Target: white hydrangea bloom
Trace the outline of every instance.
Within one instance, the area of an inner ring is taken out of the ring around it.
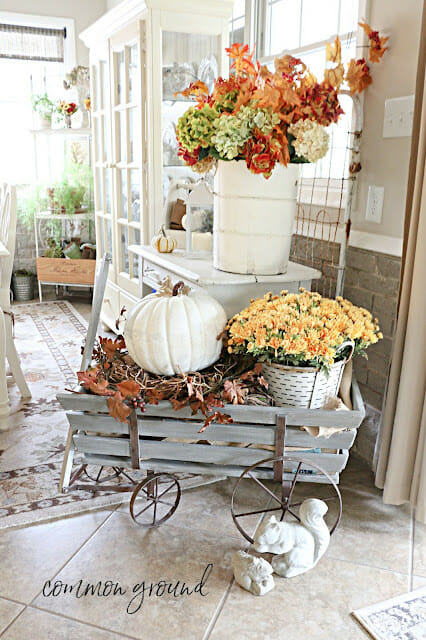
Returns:
[[[306,119],[307,120],[300,120],[289,127],[288,132],[292,134],[295,138],[292,143],[296,152],[297,156],[302,157],[312,163],[317,161],[326,155],[329,147],[329,134],[323,126],[314,121]]]

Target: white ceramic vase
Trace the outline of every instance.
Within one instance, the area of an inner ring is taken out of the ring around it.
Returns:
[[[299,172],[299,165],[291,164],[286,167],[278,163],[270,178],[266,179],[260,174],[253,174],[247,169],[245,161],[223,161],[219,160],[214,182],[214,224],[213,243],[214,267],[223,271],[245,274],[266,275],[286,273],[296,210],[297,184]]]

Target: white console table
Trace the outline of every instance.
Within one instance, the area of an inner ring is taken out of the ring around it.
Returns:
[[[183,250],[176,250],[168,254],[161,254],[150,246],[130,245],[129,252],[139,256],[139,273],[140,297],[146,295],[147,289],[157,289],[162,279],[170,275],[173,283],[181,280],[193,289],[204,289],[221,303],[225,309],[227,316],[231,317],[249,304],[251,298],[259,297],[270,291],[275,294],[279,294],[283,289],[293,292],[297,292],[300,286],[310,290],[312,280],[320,278],[322,273],[315,269],[298,264],[289,262],[287,273],[276,275],[260,276],[235,274],[218,270],[213,267],[211,254],[187,258]]]

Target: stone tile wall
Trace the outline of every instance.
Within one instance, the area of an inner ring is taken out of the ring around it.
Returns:
[[[364,401],[376,409],[381,409],[388,372],[395,321],[401,262],[400,258],[353,247],[349,247],[345,275],[344,296],[354,303],[369,310],[377,317],[384,336],[383,340],[368,349],[368,359],[358,357],[354,362],[355,372],[360,386]],[[336,265],[338,261],[339,247],[336,243],[327,243],[321,240],[298,236],[293,239],[291,259],[310,266],[314,266],[322,271],[323,276],[314,287],[323,295],[334,296],[337,272]]]

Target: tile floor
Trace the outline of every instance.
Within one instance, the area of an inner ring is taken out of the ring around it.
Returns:
[[[325,556],[312,571],[291,580],[275,577],[276,589],[260,599],[244,591],[233,582],[231,564],[233,551],[248,547],[232,522],[229,506],[235,480],[229,479],[183,493],[179,508],[171,519],[157,530],[142,530],[131,521],[126,503],[112,509],[88,513],[58,521],[0,533],[0,638],[7,640],[65,640],[78,636],[80,640],[110,640],[121,638],[148,640],[278,640],[295,640],[307,635],[311,640],[329,640],[340,636],[355,640],[369,637],[349,614],[352,610],[390,598],[426,584],[426,526],[414,523],[409,508],[383,505],[380,492],[374,487],[373,476],[364,462],[352,454],[347,468],[342,475],[343,517]],[[200,592],[181,597],[149,595],[149,585],[163,580],[174,585],[178,580],[193,589],[210,563],[213,568]],[[73,592],[64,593],[64,585],[77,585],[81,579],[82,585],[102,583],[106,595],[89,595],[77,598]],[[260,494],[246,491],[244,498],[249,508],[259,508]],[[72,301],[86,319],[89,305]],[[60,594],[50,594],[56,581],[56,590],[63,584]],[[304,491],[312,494],[312,485],[305,485]]]
[[[340,636],[360,640],[368,637],[350,615],[351,610],[389,598],[426,584],[426,527],[412,522],[408,508],[383,505],[379,491],[374,488],[372,475],[362,460],[352,456],[340,479],[344,505],[341,525],[334,535],[326,555],[311,572],[289,580],[276,577],[276,588],[263,598],[252,596],[233,583],[230,562],[234,551],[247,546],[232,522],[228,505],[235,480],[230,479],[184,492],[178,509],[171,519],[156,530],[142,530],[131,521],[126,503],[114,509],[89,513],[55,522],[0,532],[0,637],[9,640],[67,639],[78,635],[81,640],[124,638],[159,640],[225,640],[232,637],[238,640],[295,640],[306,635],[315,640],[328,640]],[[174,585],[179,580],[192,588],[199,582],[206,566],[211,563],[212,569],[200,593],[179,597],[149,595],[149,585],[163,580]],[[78,598],[71,592],[52,595],[53,584],[76,585],[80,579],[84,588],[87,583],[108,585],[108,580],[119,585],[106,587],[105,596],[91,595]],[[259,506],[259,495],[246,493],[245,498],[251,508]],[[142,582],[146,587],[142,602]],[[42,593],[47,580],[51,584]]]

